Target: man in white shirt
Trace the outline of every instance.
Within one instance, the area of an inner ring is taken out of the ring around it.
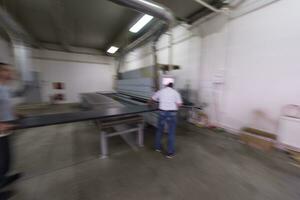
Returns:
[[[15,181],[20,178],[21,174],[17,173],[18,174],[8,175],[10,167],[11,156],[10,147],[11,147],[10,140],[10,130],[14,127],[10,122],[15,119],[15,115],[14,110],[12,103],[11,95],[9,87],[9,82],[11,82],[13,78],[13,72],[10,68],[8,64],[0,63],[0,190],[1,190]],[[0,191],[0,200],[9,199],[13,195],[13,191]]]
[[[173,83],[168,83],[168,85],[164,88],[155,93],[152,97],[152,100],[159,102],[159,113],[158,126],[155,139],[155,147],[156,151],[161,152],[162,148],[161,141],[164,128],[164,127],[167,122],[168,128],[168,137],[167,158],[172,158],[175,154],[175,134],[177,118],[177,112],[178,108],[182,105],[182,99],[180,94],[174,89],[173,88]]]

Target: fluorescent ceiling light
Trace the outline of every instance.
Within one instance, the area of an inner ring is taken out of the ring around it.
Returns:
[[[119,48],[114,46],[111,46],[107,51],[108,53],[113,54],[118,51]]]
[[[137,21],[137,23],[132,26],[129,31],[135,33],[137,33],[139,31],[148,23],[153,19],[153,16],[152,16],[145,14],[144,16]]]

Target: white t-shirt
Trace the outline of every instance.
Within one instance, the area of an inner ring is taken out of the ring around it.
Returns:
[[[153,95],[152,98],[154,101],[158,101],[159,103],[159,109],[167,111],[174,111],[178,110],[178,108],[177,104],[182,104],[182,100],[181,96],[177,91],[172,88],[168,87],[165,88],[160,90]]]
[[[14,114],[11,97],[9,89],[7,86],[0,85],[0,122],[4,122],[13,120],[15,119]]]

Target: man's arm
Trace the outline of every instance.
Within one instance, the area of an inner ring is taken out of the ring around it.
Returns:
[[[151,106],[152,105],[157,102],[159,101],[159,93],[161,92],[157,91],[149,100],[148,102]]]
[[[3,131],[4,132],[11,130],[14,126],[14,125],[8,123],[0,122],[0,135]]]
[[[182,103],[176,103],[178,109],[179,108],[182,106]]]

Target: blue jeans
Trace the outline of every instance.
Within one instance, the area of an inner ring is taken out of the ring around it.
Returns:
[[[159,111],[158,127],[157,130],[155,140],[155,148],[161,150],[162,147],[161,142],[162,136],[164,129],[166,122],[168,126],[168,149],[167,147],[168,154],[174,154],[175,152],[175,134],[177,118],[177,114],[176,112],[164,111]]]

